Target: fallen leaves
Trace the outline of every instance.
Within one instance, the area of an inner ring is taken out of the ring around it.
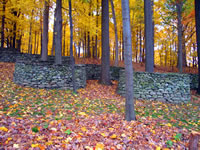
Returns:
[[[6,132],[9,130],[5,127],[0,127],[0,130]]]
[[[98,84],[98,81],[87,81],[87,88],[78,90],[78,94],[75,94],[68,90],[55,90],[35,89],[27,87],[16,86],[12,81],[13,64],[0,63],[0,65],[5,66],[0,74],[0,136],[0,148],[11,149],[27,149],[31,148],[50,149],[114,149],[155,149],[185,149],[188,145],[190,129],[196,130],[200,130],[200,121],[197,119],[199,115],[199,108],[197,104],[190,103],[178,105],[165,103],[154,101],[136,101],[135,107],[137,121],[128,122],[124,120],[124,111],[125,99],[115,93],[118,82],[114,81],[112,86],[109,87]],[[9,66],[11,70],[5,68]]]

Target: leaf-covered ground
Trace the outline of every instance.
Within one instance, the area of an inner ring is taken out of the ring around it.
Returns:
[[[10,63],[0,63],[0,149],[11,149],[92,149],[110,149],[114,150],[121,149],[165,149],[187,149],[189,140],[190,130],[200,131],[200,114],[199,97],[193,93],[193,99],[191,103],[178,105],[165,103],[154,101],[136,101],[135,105],[137,121],[128,122],[124,120],[124,111],[125,99],[115,93],[117,82],[113,82],[113,86],[105,86],[101,85],[96,81],[87,81],[87,87],[83,89],[78,90],[78,95],[68,90],[51,90],[37,89],[19,86],[12,82],[12,76],[14,68],[14,64]]]

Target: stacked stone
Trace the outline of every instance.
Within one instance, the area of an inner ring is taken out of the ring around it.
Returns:
[[[171,73],[167,73],[163,74],[159,73],[135,72],[134,75],[134,95],[135,99],[148,100],[157,100],[174,103],[185,103],[189,101],[191,99],[190,94],[190,79],[189,75],[185,74]],[[121,69],[119,83],[118,85],[117,92],[121,95],[125,96],[125,71]]]
[[[12,63],[16,62],[17,57],[21,55],[21,53],[15,49],[9,48],[0,48],[0,62],[7,62]]]
[[[31,59],[18,59],[15,65],[15,69],[13,81],[17,84],[25,86],[28,86],[36,88],[57,89],[73,89],[72,74],[72,69],[69,63],[65,63],[62,65],[55,65],[53,59],[51,62],[51,60],[43,62],[39,60],[32,57]],[[86,76],[85,65],[75,65],[75,79],[76,87],[77,89],[86,87]],[[67,62],[67,57],[66,60]]]
[[[93,64],[87,64],[85,65],[86,67],[86,76],[87,80],[96,80],[100,79],[101,69],[101,65]],[[120,71],[121,70],[124,68],[120,67],[111,66],[110,69],[110,74],[111,80],[117,80],[118,82],[119,78],[120,74],[119,75]]]
[[[188,74],[190,77],[190,88],[193,89],[197,89],[198,87],[198,74]]]

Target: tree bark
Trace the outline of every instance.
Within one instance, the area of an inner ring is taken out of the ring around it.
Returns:
[[[65,56],[65,52],[66,46],[65,47],[66,43],[65,41],[66,35],[66,28],[67,24],[64,24],[64,32],[63,30],[64,34],[64,35],[63,39],[64,37],[63,42],[63,46],[62,55]]]
[[[110,0],[111,4],[112,12],[114,23],[115,37],[115,66],[118,66],[118,36],[117,25],[115,11],[114,7],[113,0]]]
[[[90,32],[88,32],[87,37],[88,41],[87,39],[87,57],[90,58],[91,58],[90,45]]]
[[[103,84],[107,85],[111,85],[110,76],[110,56],[109,39],[109,1],[107,0],[102,0],[102,49],[101,68],[101,72],[100,83]]]
[[[98,57],[98,38],[97,33],[98,35],[98,30],[96,30],[96,34],[95,38],[96,36],[95,41],[95,59],[99,58]],[[95,13],[97,13],[96,17],[97,15],[96,20],[96,26],[98,29],[99,21],[98,22],[99,14],[99,1],[97,0],[97,12]]]
[[[41,60],[43,61],[47,61],[48,51],[48,29],[49,15],[49,0],[48,1],[46,0],[45,1],[44,11],[43,18],[43,28],[42,43],[42,55]]]
[[[183,64],[183,68],[186,67],[187,67],[187,58],[186,54],[187,56],[186,47],[186,41],[185,36],[183,31],[182,35],[183,33],[182,38],[182,49],[183,57],[182,55],[183,61],[182,60]]]
[[[140,41],[139,39],[140,43],[140,49],[139,47],[140,51],[140,62],[141,64],[143,59],[142,58],[142,30],[141,23],[140,21],[140,26],[139,37]]]
[[[62,64],[62,9],[61,11],[62,7],[62,0],[57,0],[56,3],[56,9],[57,11],[56,16],[56,20],[55,35],[56,33],[55,38],[55,64]]]
[[[126,87],[126,101],[125,108],[126,106],[125,115],[125,119],[128,121],[135,120],[134,102],[133,89],[133,74],[132,57],[132,51],[131,36],[130,19],[129,2],[129,0],[123,0],[121,1],[122,5],[122,9],[123,25],[123,35],[124,39],[125,55],[125,69]]]
[[[137,27],[136,34],[136,54],[135,58],[136,60],[136,64],[138,61],[138,40],[139,42],[138,37],[139,37],[138,33],[138,29]]]
[[[52,56],[55,55],[55,34],[56,20],[56,15],[57,11],[55,8],[54,16],[54,20],[53,33],[53,40],[52,45],[51,54]]]
[[[178,35],[178,68],[180,73],[184,72],[183,71],[183,59],[182,44],[182,22],[181,24],[182,18],[182,8],[183,2],[180,0],[178,1],[177,1],[176,5],[177,15],[178,23],[177,21]]]
[[[4,30],[5,26],[5,10],[6,6],[5,8],[6,2],[7,1],[3,0],[2,4],[3,2],[3,11],[2,20],[1,33],[1,45],[2,49],[4,46],[4,42],[5,34]]]
[[[73,91],[76,92],[75,76],[75,61],[73,55],[73,30],[72,15],[72,11],[71,0],[69,0],[69,10],[70,24],[70,60],[72,71],[72,77],[73,87]]]
[[[32,54],[32,17],[31,15],[30,27],[29,34],[29,38],[28,51],[29,54]],[[33,12],[32,10],[32,14],[33,16]]]
[[[144,0],[144,5],[145,21],[145,47],[146,55],[145,59],[146,57],[145,70],[147,72],[154,72],[154,45],[153,38],[154,40],[153,35],[154,35],[153,32],[153,20],[152,15],[153,17],[152,5],[151,0]]]
[[[13,29],[13,41],[12,45],[13,43],[12,47],[15,48],[16,48],[16,34],[17,26],[16,22],[14,22]]]
[[[200,93],[200,5],[199,0],[195,0],[195,17],[196,29],[196,33],[197,47],[198,61],[198,74],[199,80],[198,78],[199,83],[198,85],[198,89],[197,91],[199,95]]]
[[[43,49],[42,51],[43,47],[43,43],[42,45],[43,41],[43,34],[42,21],[42,11],[40,11],[40,38],[41,36],[40,40],[41,48],[40,54],[42,57],[42,55]]]

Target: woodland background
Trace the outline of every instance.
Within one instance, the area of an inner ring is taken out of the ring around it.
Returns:
[[[43,16],[44,2],[36,0],[3,0],[0,4],[1,9],[0,13],[1,17],[5,13],[4,47],[15,47],[25,53],[40,54],[41,52],[41,44]],[[101,5],[99,0],[95,0],[91,1],[87,0],[72,1],[73,34],[74,32],[73,51],[75,57],[101,58]],[[179,1],[167,0],[159,0],[152,3],[153,7],[154,39],[154,58],[156,65],[167,66],[177,66],[178,54],[178,38],[177,17],[178,13],[176,10],[176,4]],[[195,30],[195,25],[194,0],[188,0],[186,1],[182,1],[181,12],[182,17],[181,21],[182,25],[182,37],[183,67],[189,66],[190,67],[197,67],[197,50]],[[144,2],[141,0],[130,0],[130,14],[132,39],[133,62],[145,62],[144,14]],[[118,59],[123,61],[124,57],[123,35],[122,32],[123,27],[122,24],[122,13],[120,0],[113,0],[114,7],[113,13],[110,5],[109,14],[110,21],[109,22],[110,26],[109,30],[110,44],[110,59],[114,61],[115,57],[116,44],[113,14],[114,11],[115,15],[117,28],[119,54]],[[68,11],[69,11],[68,1],[64,0],[62,6],[62,33],[62,55],[69,56],[70,54],[70,32]],[[49,35],[48,44],[48,54],[51,55],[55,54],[53,47],[53,33],[55,1],[51,0],[49,4],[50,10],[50,19],[48,37]],[[3,18],[1,22],[2,25]]]

